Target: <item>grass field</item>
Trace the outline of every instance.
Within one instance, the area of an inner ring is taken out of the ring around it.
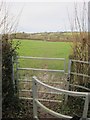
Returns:
[[[26,40],[20,40],[18,39],[18,40],[14,40],[15,42],[19,40],[19,41],[20,41],[20,47],[18,51],[20,57],[21,56],[26,56],[41,57],[48,57],[52,58],[50,57],[57,58],[66,58],[66,63],[68,63],[68,59],[69,55],[71,52],[71,44],[73,43],[67,42],[50,42],[42,41]],[[56,61],[43,60],[45,61],[41,60],[26,60],[25,63],[23,59],[21,62],[20,60],[21,66],[26,67],[43,68],[47,67],[46,66],[51,69],[63,69],[63,63],[59,61],[54,60]]]

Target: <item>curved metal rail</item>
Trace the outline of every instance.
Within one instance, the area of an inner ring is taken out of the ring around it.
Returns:
[[[48,89],[54,91],[58,92],[63,94],[72,96],[85,97],[84,109],[83,110],[82,118],[86,119],[87,117],[88,109],[90,98],[90,93],[86,92],[78,92],[65,90],[56,88],[52,86],[48,85],[44,83],[39,80],[34,76],[32,79],[33,79],[33,117],[36,118],[37,118],[38,114],[37,116],[37,106],[41,107],[41,108],[50,114],[56,117],[63,118],[67,118],[68,119],[73,118],[71,116],[63,115],[53,111],[49,109],[39,102],[37,94],[37,85],[39,84]]]
[[[55,112],[54,111],[49,109],[49,108],[46,107],[37,100],[39,99],[37,99],[35,100],[38,106],[42,108],[42,109],[48,113],[49,113],[54,116],[58,118],[64,118],[71,119],[72,117],[71,116],[63,115],[59,113]]]

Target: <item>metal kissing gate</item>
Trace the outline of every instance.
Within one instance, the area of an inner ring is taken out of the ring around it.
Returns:
[[[37,107],[40,107],[45,111],[49,113],[57,118],[62,118],[69,119],[73,118],[71,116],[63,115],[59,113],[53,111],[46,107],[42,104],[40,103],[38,97],[37,92],[37,88],[38,84],[39,84],[46,88],[50,90],[55,91],[58,93],[60,93],[72,96],[85,97],[84,109],[83,110],[82,119],[87,119],[88,108],[90,100],[90,93],[82,92],[77,92],[65,90],[56,88],[52,86],[46,85],[48,84],[43,83],[40,81],[34,76],[32,79],[33,79],[33,89],[32,87],[33,93],[33,116],[34,118],[38,118],[37,115],[38,117],[37,112]]]
[[[69,91],[69,86],[71,86],[73,85],[69,83],[69,81],[67,81],[66,88],[66,89],[57,88],[50,85],[48,85],[48,83],[43,82],[36,77],[34,76],[33,75],[32,80],[26,80],[28,81],[23,80],[19,80],[18,76],[17,75],[17,79],[22,82],[31,82],[32,84],[32,89],[30,90],[22,89],[24,90],[19,90],[19,92],[22,91],[22,92],[26,91],[28,92],[32,92],[33,97],[32,98],[28,97],[29,98],[24,97],[20,97],[20,99],[33,99],[33,117],[37,119],[38,119],[38,115],[37,111],[38,107],[42,108],[43,110],[52,115],[56,117],[56,118],[60,118],[71,119],[72,117],[73,116],[63,115],[52,110],[43,105],[40,101],[45,101],[45,99],[43,99],[41,100],[38,96],[38,89],[37,90],[38,85],[42,86],[50,91],[49,93],[55,93],[65,95],[65,101],[67,101],[68,97],[69,96],[84,97],[84,106],[81,120],[85,119],[90,120],[89,118],[87,118],[88,111],[90,99],[90,94],[90,89],[79,85],[74,85],[76,87],[84,89],[89,91],[89,92],[83,92]],[[26,56],[28,57],[23,56],[19,56],[19,57],[16,58],[19,59],[30,59],[34,60],[32,59],[43,60],[59,60],[64,61],[64,66],[63,70],[57,70],[47,69],[31,68],[22,68],[18,67],[18,64],[17,67],[17,72],[23,70],[30,71],[28,70],[38,71],[57,72],[66,74],[70,79],[70,74],[72,74],[88,77],[90,78],[90,76],[81,74],[82,73],[76,73],[71,71],[71,66],[72,62],[83,62],[83,63],[86,61],[70,60],[69,61],[68,73],[66,73],[66,63],[65,58],[50,58],[36,57],[32,57]],[[90,64],[90,63],[86,62],[86,64]],[[39,92],[43,92],[41,91],[39,91]],[[48,101],[47,98],[46,101]],[[60,83],[59,81],[58,84]]]

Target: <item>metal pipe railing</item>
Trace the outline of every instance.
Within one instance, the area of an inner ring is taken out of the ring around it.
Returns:
[[[37,93],[37,89],[36,89],[38,84],[41,85],[46,88],[53,91],[60,92],[63,94],[69,95],[72,96],[85,97],[85,101],[84,106],[82,118],[85,119],[87,118],[88,109],[90,98],[90,93],[86,92],[78,92],[65,90],[56,88],[46,84],[40,81],[34,76],[32,79],[33,79],[33,117],[36,118],[37,116],[37,106],[41,107],[42,108],[49,113],[57,117],[66,118],[64,117],[69,118],[71,118],[71,116],[68,116],[57,113],[53,111],[52,111],[41,104],[38,100]]]
[[[64,61],[66,59],[64,58],[52,58],[40,57],[36,57],[24,56],[18,56],[18,59],[31,59],[44,60],[60,60]]]

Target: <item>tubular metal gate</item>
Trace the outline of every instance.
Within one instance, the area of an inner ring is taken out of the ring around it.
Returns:
[[[80,85],[73,84],[71,83],[72,79],[70,82],[71,76],[71,75],[75,75],[84,77],[89,78],[90,81],[90,76],[88,74],[84,74],[75,72],[73,72],[71,68],[72,68],[72,64],[74,63],[78,63],[87,64],[90,68],[90,62],[88,61],[82,61],[78,60],[70,59],[68,65],[68,74],[67,72],[68,76],[66,89],[69,90],[70,86],[78,88],[85,90],[88,90],[86,91],[90,92],[90,88],[85,87]],[[68,98],[68,95],[66,95],[65,100],[66,102]]]
[[[70,74],[73,74],[73,75],[83,76],[84,77],[90,78],[90,76],[89,75],[83,74],[82,73],[76,73],[76,72],[73,72],[71,70],[72,63],[76,62],[75,63],[82,63],[82,64],[88,64],[89,67],[90,67],[90,62],[88,61],[73,60],[73,59],[71,59],[69,60],[68,73],[70,75]],[[69,77],[70,77],[70,76]]]
[[[66,68],[66,62],[65,58],[51,58],[37,57],[22,56],[17,56],[17,66],[16,64],[17,68],[17,79],[19,84],[19,82],[24,83],[32,83],[32,79],[27,80],[19,79],[18,73],[20,72],[18,71],[23,71],[21,70],[28,71],[36,71],[51,72],[65,74]],[[63,69],[60,70],[48,69],[32,68],[28,67],[29,68],[23,67],[19,67],[18,64],[18,60],[20,59],[24,59],[24,60],[28,59],[35,60],[44,60],[55,61],[55,60],[59,61],[63,61]],[[25,89],[19,89],[19,93],[22,92],[30,92],[32,95],[32,89],[29,90]],[[38,100],[45,101],[50,101],[55,102],[53,101],[58,102],[60,101],[55,100],[57,101],[53,100],[44,99],[40,99]],[[22,97],[21,95],[20,99],[34,99],[31,97]],[[51,80],[52,85],[53,83],[56,84],[60,84],[60,80],[59,82],[52,82]],[[38,92],[44,93],[44,91],[40,91]],[[48,82],[44,81],[44,82],[48,84]],[[49,95],[49,92],[48,93]],[[53,92],[52,93],[53,95]]]
[[[85,99],[84,107],[83,111],[82,118],[87,119],[88,108],[89,106],[90,99],[90,89],[83,86],[77,85],[75,85],[71,84],[69,80],[67,82],[65,90],[63,89],[61,89],[48,85],[47,84],[42,82],[35,77],[33,77],[32,80],[26,80],[28,81],[22,80],[19,81],[26,83],[24,82],[28,82],[33,83],[32,90],[28,90],[24,89],[23,90],[19,90],[20,93],[20,91],[24,92],[24,91],[28,92],[32,92],[33,96],[33,98],[27,97],[19,97],[22,99],[33,99],[33,116],[34,118],[38,118],[37,115],[38,117],[37,113],[37,109],[38,105],[40,107],[47,112],[56,117],[62,118],[66,118],[68,119],[72,118],[71,116],[63,115],[55,112],[49,109],[43,105],[40,101],[49,101],[47,100],[38,98],[37,92],[38,94],[37,87],[39,85],[40,85],[48,89],[52,90],[53,91],[49,93],[53,93],[52,94],[56,92],[57,94],[61,94],[65,95],[65,102],[67,102],[68,96],[69,94],[69,96],[73,96],[84,97]],[[90,65],[90,62],[85,61],[73,60],[69,60],[68,73],[66,73],[66,62],[65,58],[51,58],[35,57],[30,57],[21,56],[17,57],[16,70],[17,68],[17,79],[19,83],[18,72],[19,71],[23,70],[30,71],[28,70],[38,71],[53,72],[57,72],[66,74],[70,80],[70,76],[71,74],[75,75],[82,76],[90,78],[90,76],[89,75],[73,72],[71,70],[71,66],[73,62],[83,63],[88,64]],[[43,60],[59,60],[64,61],[64,68],[61,70],[44,69],[32,68],[20,68],[18,65],[18,59],[30,59],[34,60],[32,59]],[[69,88],[70,86],[74,86],[85,90],[88,90],[89,92],[81,92],[69,91]],[[55,101],[55,100],[48,100],[52,102]],[[58,101],[56,99],[56,103],[57,102],[60,102]],[[60,83],[59,81],[58,85]],[[38,91],[41,92],[43,91]]]

